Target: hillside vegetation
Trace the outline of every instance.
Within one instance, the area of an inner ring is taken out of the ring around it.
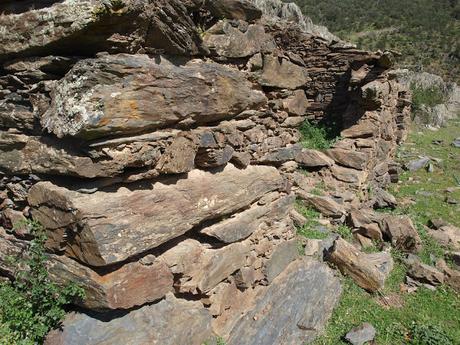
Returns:
[[[460,81],[460,0],[376,0],[372,1],[364,0],[295,0],[305,14],[312,18],[315,23],[327,26],[331,32],[346,40],[354,43],[363,48],[372,50],[381,49],[390,49],[395,50],[403,54],[399,62],[401,66],[437,74],[454,81]]]

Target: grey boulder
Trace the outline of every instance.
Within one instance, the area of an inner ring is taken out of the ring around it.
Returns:
[[[165,299],[156,304],[146,306],[117,317],[106,316],[102,318],[95,315],[76,313],[69,314],[63,322],[61,329],[55,330],[50,333],[45,341],[45,345],[72,345],[76,344],[95,345],[138,345],[143,344],[176,345],[180,344],[195,345],[201,345],[206,341],[212,338],[211,323],[211,316],[201,303],[176,299],[172,294],[168,294]]]
[[[311,342],[324,328],[341,294],[341,287],[338,279],[326,265],[312,259],[305,258],[291,263],[279,276],[275,278],[268,288],[256,297],[255,307],[241,318],[233,329],[227,342],[228,345],[296,345]]]

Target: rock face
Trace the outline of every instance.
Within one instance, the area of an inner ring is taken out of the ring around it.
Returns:
[[[261,92],[253,90],[250,83],[246,81],[240,73],[217,64],[198,62],[181,67],[161,58],[159,63],[145,55],[128,55],[122,54],[105,56],[94,60],[84,60],[76,65],[56,88],[51,106],[42,119],[43,126],[58,136],[70,135],[85,138],[93,138],[150,131],[183,122],[190,124],[203,124],[232,118],[245,110],[257,107],[265,103],[265,97]],[[198,95],[195,90],[201,90]]]
[[[200,45],[199,36],[192,22],[186,15],[186,8],[178,1],[160,0],[158,4],[147,1],[107,2],[100,0],[92,1],[86,0],[80,1],[66,0],[60,3],[34,10],[29,10],[13,15],[2,16],[0,23],[0,40],[3,44],[0,50],[1,60],[19,57],[44,55],[55,52],[71,55],[78,54],[89,55],[101,51],[112,51],[135,52],[142,46],[154,49],[163,49],[172,54],[182,53],[195,54],[203,51]]]
[[[60,283],[76,282],[86,291],[86,299],[77,302],[80,312],[68,315],[62,331],[51,333],[48,344],[181,344],[200,345],[221,335],[229,344],[299,344],[313,340],[323,328],[340,294],[340,284],[327,266],[314,260],[335,245],[334,263],[372,292],[381,288],[393,264],[387,253],[364,254],[333,237],[320,243],[311,241],[302,250],[313,258],[301,260],[294,222],[300,227],[309,221],[292,210],[295,199],[318,210],[333,223],[349,223],[362,246],[374,241],[389,241],[405,251],[420,250],[420,239],[408,219],[386,218],[368,208],[394,205],[394,200],[383,189],[398,176],[393,157],[398,143],[405,139],[411,94],[392,77],[390,53],[359,51],[311,23],[294,4],[273,0],[119,0],[7,1],[0,3],[0,229],[0,280],[11,278],[17,268],[8,257],[24,257],[33,235],[24,220],[40,221],[49,236],[46,245],[50,278]],[[325,151],[304,148],[301,134],[309,126],[322,121],[339,123],[341,136]],[[456,284],[456,273],[443,268],[447,281]]]
[[[313,340],[317,334],[323,330],[325,323],[340,295],[341,289],[338,281],[324,265],[310,259],[293,263],[286,269],[284,273],[276,278],[268,289],[260,294],[256,299],[254,309],[245,315],[234,328],[228,342],[229,345],[236,345],[242,342],[254,345],[289,344],[296,344]]]
[[[211,220],[218,215],[223,216],[228,215],[252,203],[267,193],[282,187],[282,178],[274,167],[250,167],[241,171],[229,165],[222,172],[213,174],[200,171],[192,171],[187,178],[172,185],[159,182],[152,185],[141,186],[138,190],[132,191],[123,187],[113,192],[98,192],[91,194],[82,194],[45,182],[38,183],[31,188],[29,195],[29,204],[34,207],[33,216],[49,230],[62,233],[62,239],[51,245],[58,248],[67,247],[66,252],[81,261],[94,266],[102,266],[122,261],[132,256],[154,248],[173,238],[177,237],[203,222]],[[73,237],[69,242],[64,241],[67,236]]]
[[[163,344],[167,345],[186,344],[200,344],[212,338],[211,321],[211,315],[202,306],[199,302],[184,301],[169,294],[165,299],[156,304],[145,306],[120,317],[110,319],[94,317],[86,314],[75,313],[69,314],[63,323],[62,331],[57,329],[49,334],[45,343],[47,345],[94,344],[104,344],[108,345],[125,344],[135,345],[144,344]]]

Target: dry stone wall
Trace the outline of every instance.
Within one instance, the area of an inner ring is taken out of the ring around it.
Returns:
[[[62,330],[51,332],[47,344],[200,344],[221,335],[231,344],[294,344],[311,340],[321,331],[340,295],[340,284],[328,267],[312,259],[300,258],[292,216],[296,195],[339,223],[354,209],[391,199],[382,189],[397,172],[391,160],[398,142],[404,139],[410,95],[392,76],[390,54],[365,52],[303,30],[297,23],[270,18],[251,2],[237,0],[193,1],[160,0],[6,1],[0,5],[0,127],[1,214],[0,243],[0,275],[12,278],[14,268],[6,257],[22,254],[32,236],[22,221],[30,218],[40,222],[47,231],[50,276],[60,283],[77,282],[87,293],[79,311],[68,315]],[[302,148],[299,126],[307,119],[314,123],[333,123],[341,129],[341,139],[325,152]],[[328,185],[325,195],[310,193],[320,180]],[[297,171],[299,167],[310,172],[307,176]]]

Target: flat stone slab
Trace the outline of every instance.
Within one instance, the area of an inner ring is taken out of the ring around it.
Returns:
[[[171,294],[157,304],[146,306],[117,317],[104,316],[104,318],[80,313],[70,313],[63,322],[61,330],[55,330],[50,333],[45,341],[45,345],[138,345],[142,344],[175,345],[181,344],[200,345],[212,338],[211,323],[211,316],[201,303],[177,299]]]
[[[92,139],[108,136],[139,133],[167,127],[182,122],[188,125],[210,123],[233,118],[245,110],[257,108],[267,102],[264,93],[255,89],[242,72],[216,63],[193,60],[185,65],[169,61],[163,57],[151,58],[146,55],[117,54],[79,61],[58,84],[53,93],[51,106],[41,119],[42,126],[59,137],[74,136],[86,139]]]
[[[137,186],[120,187],[113,191],[99,191],[92,194],[83,194],[46,182],[39,182],[31,188],[29,194],[29,203],[33,208],[33,217],[47,229],[52,240],[51,247],[63,248],[68,255],[92,266],[102,266],[122,261],[134,255],[147,251],[183,234],[203,222],[231,214],[250,205],[267,193],[281,188],[284,184],[283,179],[276,168],[265,166],[250,166],[243,170],[238,169],[230,164],[219,172],[206,172],[199,170],[194,170],[188,173],[188,177],[173,183],[161,182],[152,183],[146,182]]]
[[[323,329],[335,306],[339,299],[341,292],[341,287],[338,279],[326,265],[312,259],[306,258],[291,263],[279,276],[274,279],[267,289],[256,297],[255,307],[241,318],[231,332],[227,345],[273,345],[304,344],[312,341]]]
[[[346,334],[345,339],[350,343],[353,345],[363,345],[375,339],[376,334],[376,330],[375,329],[371,324],[367,323],[363,323],[363,324],[359,326],[354,328],[349,332]]]

